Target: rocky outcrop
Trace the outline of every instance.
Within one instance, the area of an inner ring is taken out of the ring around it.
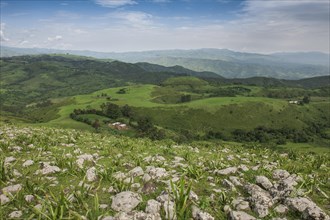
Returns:
[[[125,191],[116,195],[112,198],[112,202],[111,207],[112,209],[118,212],[129,212],[133,210],[142,200],[141,196],[139,194],[129,191]]]

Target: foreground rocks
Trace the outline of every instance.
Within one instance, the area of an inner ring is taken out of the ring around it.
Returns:
[[[190,220],[213,220],[217,219],[248,220],[258,219],[273,220],[329,220],[328,208],[330,204],[327,200],[330,196],[325,175],[330,172],[330,163],[325,158],[308,155],[291,159],[289,154],[279,154],[268,149],[251,149],[238,146],[230,147],[209,143],[199,146],[176,145],[168,142],[154,142],[142,139],[132,139],[124,137],[108,136],[101,134],[81,133],[77,131],[53,129],[27,129],[5,128],[0,134],[0,153],[3,166],[0,184],[0,207],[3,219],[17,219],[40,218],[36,213],[41,212],[48,215],[51,209],[58,206],[59,199],[64,199],[78,219],[119,220],[155,220],[182,219],[179,211],[188,213]],[[72,218],[72,213],[64,210],[63,219]],[[184,200],[188,206],[183,211],[178,209]],[[311,194],[311,184],[316,185]],[[319,164],[319,170],[313,169]],[[310,169],[305,171],[305,165]],[[320,197],[313,201],[316,196]]]

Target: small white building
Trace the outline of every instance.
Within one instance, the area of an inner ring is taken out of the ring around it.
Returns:
[[[299,101],[297,100],[289,100],[289,104],[299,104]]]

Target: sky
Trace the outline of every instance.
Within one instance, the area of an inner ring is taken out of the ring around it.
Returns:
[[[330,0],[65,0],[0,0],[1,19],[0,34],[0,45],[7,46],[29,48],[44,48],[74,50],[88,50],[104,52],[143,51],[150,50],[181,49],[216,48],[247,52],[267,53],[278,52],[317,51],[329,53],[330,5]]]

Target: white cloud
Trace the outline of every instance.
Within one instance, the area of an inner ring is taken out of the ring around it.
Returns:
[[[27,28],[25,32],[23,27],[14,27],[6,28],[4,37],[4,28],[1,24],[1,37],[3,44],[10,46],[18,45],[24,38],[24,47],[30,47],[38,45],[38,47],[55,48],[84,49],[100,51],[134,51],[164,49],[192,49],[209,47],[210,48],[226,48],[238,51],[258,52],[265,53],[277,51],[318,51],[329,52],[329,5],[326,1],[310,0],[293,1],[267,0],[248,0],[242,5],[243,9],[231,20],[211,20],[207,16],[199,19],[194,17],[160,17],[155,14],[150,14],[140,11],[131,11],[120,9],[116,9],[111,13],[94,18],[83,15],[79,18],[70,20],[57,18],[39,22],[35,29]],[[4,42],[3,38],[8,40],[5,36],[11,40]],[[56,15],[61,18],[61,13]],[[144,0],[150,2],[153,0]]]
[[[62,40],[64,38],[60,35],[56,35],[55,37],[49,37],[46,39],[50,42]]]
[[[5,37],[4,31],[5,29],[5,25],[7,24],[3,23],[0,23],[0,41],[9,41],[9,39]]]
[[[157,3],[168,3],[172,1],[168,0],[151,0],[152,2]]]
[[[95,4],[96,3],[104,7],[108,7],[113,8],[120,7],[126,5],[130,5],[137,4],[137,2],[132,0],[95,0]]]
[[[231,37],[229,43],[234,44],[230,41],[235,41],[237,49],[243,48],[260,52],[284,51],[282,50],[293,51],[312,50],[329,51],[329,2],[320,0],[282,1],[276,0],[267,0],[261,1],[249,0],[244,3],[244,7],[238,19],[231,21],[226,24],[226,28]]]
[[[150,14],[138,11],[119,11],[111,13],[110,13],[106,16],[109,18],[119,20],[117,21],[121,24],[128,25],[132,27],[138,28],[149,27],[154,24],[152,20],[153,16]]]

